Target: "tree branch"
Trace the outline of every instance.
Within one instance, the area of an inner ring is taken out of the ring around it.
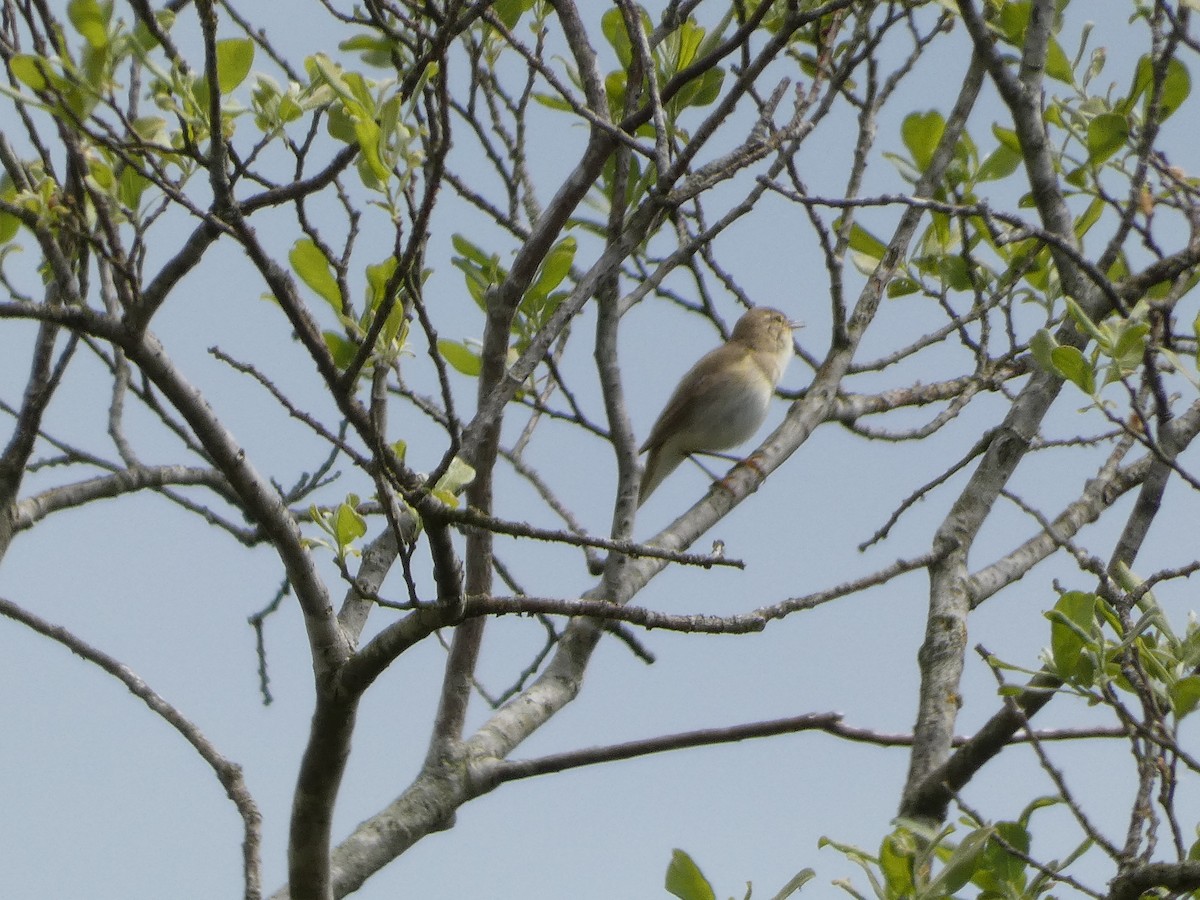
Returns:
[[[124,664],[80,639],[63,627],[54,625],[0,596],[0,614],[23,624],[32,630],[64,646],[74,654],[95,665],[124,684],[130,692],[179,733],[211,768],[241,817],[243,825],[243,871],[245,900],[258,900],[261,896],[261,816],[243,778],[241,767],[222,756],[200,730]]]

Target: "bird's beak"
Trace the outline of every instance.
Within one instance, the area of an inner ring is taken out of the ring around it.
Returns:
[[[797,330],[805,327],[805,322],[798,320],[793,321],[789,321],[788,326],[790,330]]]

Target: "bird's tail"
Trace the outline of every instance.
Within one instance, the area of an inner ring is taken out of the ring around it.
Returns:
[[[660,445],[650,448],[640,485],[638,506],[642,505],[656,488],[684,459],[685,455],[677,451],[666,449]]]

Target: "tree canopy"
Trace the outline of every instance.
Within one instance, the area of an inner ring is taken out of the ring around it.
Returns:
[[[1198,382],[1200,209],[1190,76],[1200,45],[1189,0],[1090,5],[1066,0],[792,0],[587,4],[558,0],[258,4],[227,0],[4,2],[0,204],[0,600],[5,642],[32,632],[39,659],[63,646],[121,683],[206,764],[239,815],[244,897],[337,898],[356,892],[501,785],[583,768],[617,783],[620,760],[727,744],[731,772],[753,738],[815,793],[792,797],[823,842],[779,863],[796,876],[779,897],[828,869],[856,897],[1190,896],[1200,889],[1200,762],[1187,746],[1200,693],[1200,640],[1184,582],[1200,565],[1190,526],[1200,484],[1188,456],[1200,426]],[[684,464],[638,509],[639,446],[678,377],[755,305],[805,321],[764,432],[708,475]],[[290,756],[278,745],[243,767],[237,712],[284,695],[304,722]],[[181,682],[223,713],[188,709],[141,672],[177,660]],[[714,896],[689,855],[661,863],[677,897]],[[15,708],[67,701],[26,675],[5,685]],[[382,743],[404,749],[350,791],[346,767]],[[833,805],[813,803],[818,781],[832,781],[863,832],[840,835]],[[254,789],[257,771],[294,773],[290,802]],[[564,723],[575,700],[606,696],[590,732]],[[873,765],[846,754],[862,743],[889,760],[863,800]],[[231,621],[247,635],[239,647],[209,631]],[[258,685],[225,679],[232,665],[258,669]],[[589,842],[588,809],[573,809],[570,827]]]

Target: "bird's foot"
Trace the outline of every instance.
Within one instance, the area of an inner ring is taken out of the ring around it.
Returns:
[[[761,479],[765,479],[767,473],[762,469],[763,454],[756,452],[742,460],[740,464],[746,466],[754,471]]]
[[[732,479],[739,466],[746,466],[755,472],[759,477],[760,482],[767,476],[762,467],[762,453],[755,452],[737,462],[727,475],[716,481],[716,485],[733,495]]]

